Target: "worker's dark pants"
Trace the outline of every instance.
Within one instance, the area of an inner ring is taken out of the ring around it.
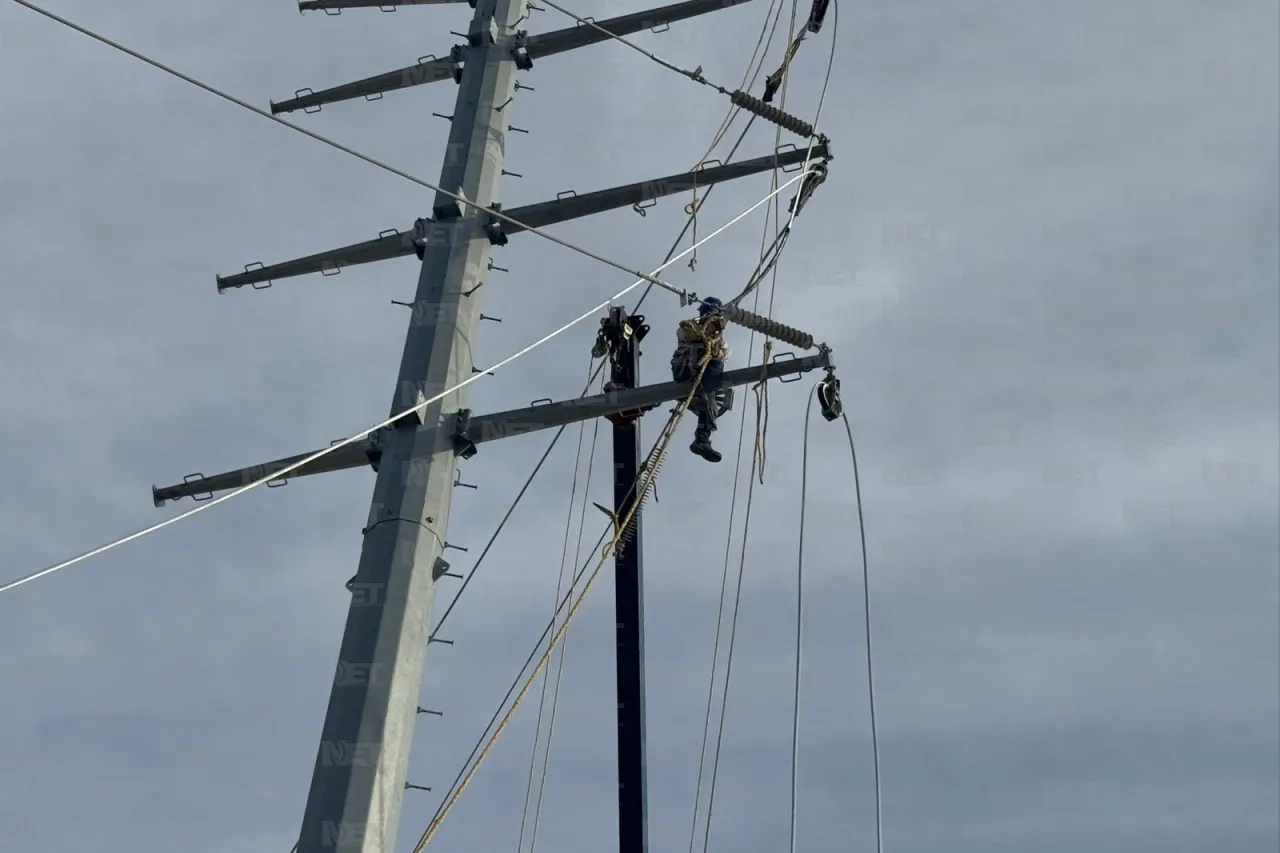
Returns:
[[[698,421],[694,439],[699,442],[709,442],[711,434],[716,428],[717,405],[715,399],[715,392],[720,388],[724,368],[723,361],[711,360],[706,367],[698,390],[694,395],[690,404],[690,410],[696,414]],[[698,364],[673,365],[673,380],[679,382],[691,382],[698,376]]]

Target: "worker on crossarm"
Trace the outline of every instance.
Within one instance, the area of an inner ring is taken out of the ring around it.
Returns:
[[[720,387],[724,366],[730,353],[723,340],[725,322],[720,312],[722,301],[710,296],[699,307],[699,317],[681,321],[677,330],[677,347],[671,361],[673,379],[678,382],[691,382],[697,378],[704,357],[710,352],[710,359],[702,373],[702,379],[690,403],[690,408],[697,416],[698,422],[694,441],[690,448],[692,452],[711,462],[720,462],[723,456],[711,446],[711,433],[716,430],[717,403],[714,394]]]

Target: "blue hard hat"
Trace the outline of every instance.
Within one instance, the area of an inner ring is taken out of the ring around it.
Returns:
[[[702,301],[699,307],[699,316],[705,316],[712,312],[717,308],[721,307],[723,303],[718,298],[712,297],[708,297]]]

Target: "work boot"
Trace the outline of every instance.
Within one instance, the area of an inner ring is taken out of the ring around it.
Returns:
[[[690,446],[690,450],[695,454],[700,456],[710,462],[716,463],[722,461],[722,455],[713,448],[709,440],[699,437]]]

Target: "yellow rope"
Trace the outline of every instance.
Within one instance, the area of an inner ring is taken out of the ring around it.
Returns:
[[[412,853],[421,853],[436,833],[440,826],[472,779],[543,669],[549,661],[553,651],[566,632],[570,622],[608,559],[624,539],[634,517],[649,494],[678,425],[698,391],[707,366],[710,362],[711,350],[709,346],[700,363],[699,370],[689,394],[669,421],[664,435],[650,457],[653,461],[652,465],[646,464],[643,484],[625,518],[616,523],[614,538],[604,548],[599,562],[587,580],[577,598],[566,613],[564,621],[551,638],[547,648],[496,729],[476,758],[475,762],[445,803],[436,818],[432,821],[415,847]]]

